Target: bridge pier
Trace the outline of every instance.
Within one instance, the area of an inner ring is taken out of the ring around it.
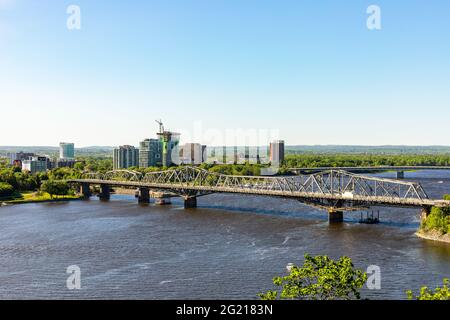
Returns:
[[[81,183],[81,192],[84,198],[88,198],[92,195],[90,189],[90,184],[88,183]]]
[[[405,177],[404,171],[397,171],[397,175],[396,173],[397,179],[404,179]]]
[[[171,198],[169,197],[155,197],[155,204],[162,205],[171,204]]]
[[[184,199],[184,208],[187,209],[192,208],[196,208],[197,206],[197,198],[195,197],[189,197]]]
[[[161,205],[170,204],[171,204],[171,197],[172,195],[163,191],[151,191],[150,193],[150,197],[155,199],[155,204]]]
[[[110,198],[110,186],[108,185],[101,185],[100,188],[101,192],[100,190],[99,198],[102,200],[109,200]]]
[[[339,211],[334,209],[329,209],[328,212],[328,219],[329,223],[342,223],[343,221],[343,211]]]
[[[138,202],[141,203],[149,203],[150,201],[150,193],[149,188],[145,187],[141,187],[140,189],[139,187]]]

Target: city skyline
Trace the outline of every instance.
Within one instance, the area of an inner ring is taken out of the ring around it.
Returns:
[[[0,7],[0,101],[3,119],[18,119],[2,122],[2,129],[11,133],[0,137],[0,146],[57,146],[60,141],[72,141],[78,146],[115,146],[138,143],[156,132],[155,119],[162,118],[168,128],[185,133],[183,142],[196,142],[208,145],[265,145],[275,139],[284,139],[287,145],[406,145],[413,146],[450,145],[447,120],[450,116],[450,76],[450,48],[445,40],[450,26],[447,16],[450,6],[449,2],[376,1],[381,10],[382,30],[368,30],[366,24],[369,1],[360,1],[350,4],[282,2],[196,1],[110,3],[106,1],[75,1],[81,11],[81,30],[68,30],[66,26],[68,2],[47,1],[1,0]],[[249,129],[279,132],[276,136],[267,135],[257,143],[238,143],[239,131]],[[235,132],[222,143],[213,143],[206,133],[217,132],[225,137],[227,132]],[[203,130],[197,139],[195,123],[201,121]]]

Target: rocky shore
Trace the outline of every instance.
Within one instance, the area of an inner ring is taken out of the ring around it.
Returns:
[[[446,243],[450,244],[450,234],[446,234],[442,235],[440,232],[436,231],[426,231],[420,230],[415,233],[416,235],[417,236],[423,239],[429,240]]]

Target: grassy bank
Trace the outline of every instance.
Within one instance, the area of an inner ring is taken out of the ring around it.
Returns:
[[[16,193],[12,196],[7,198],[0,198],[0,203],[13,204],[31,203],[38,202],[64,201],[81,199],[83,197],[79,195],[67,195],[59,196],[55,195],[51,198],[50,194],[43,192],[24,192],[22,193]]]

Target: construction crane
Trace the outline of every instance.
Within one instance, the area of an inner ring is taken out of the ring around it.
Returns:
[[[163,133],[164,132],[164,128],[161,118],[158,122],[158,120],[154,120],[159,124],[159,129],[160,133]]]

